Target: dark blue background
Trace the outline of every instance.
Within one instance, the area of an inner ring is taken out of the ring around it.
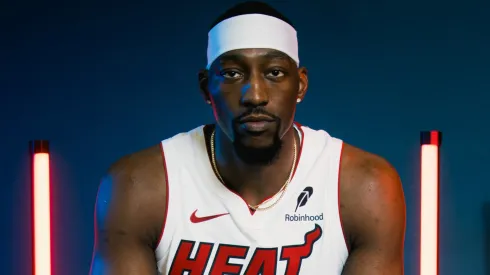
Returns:
[[[30,274],[30,202],[28,141],[32,139],[49,139],[52,146],[54,274],[87,274],[91,260],[93,233],[93,207],[99,179],[111,163],[123,155],[154,144],[167,137],[213,120],[211,111],[198,93],[197,72],[205,63],[207,27],[217,15],[236,1],[176,1],[171,4],[157,1],[111,5],[102,3],[20,1],[20,4],[0,7],[1,26],[0,79],[0,127],[2,148],[0,162],[3,192],[0,200],[4,223],[0,230],[5,250],[0,258],[3,274]],[[419,131],[429,129],[443,130],[441,206],[441,275],[490,275],[485,239],[490,229],[485,227],[484,209],[490,202],[490,185],[486,175],[489,168],[490,108],[490,43],[489,4],[466,1],[453,4],[446,1],[334,1],[270,1],[296,23],[299,34],[301,63],[309,68],[310,89],[297,114],[298,121],[313,128],[322,128],[350,143],[386,157],[398,170],[402,178],[407,201],[408,223],[406,238],[406,274],[418,274],[419,226]]]

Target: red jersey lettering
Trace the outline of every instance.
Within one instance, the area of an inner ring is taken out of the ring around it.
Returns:
[[[212,266],[210,274],[212,275],[217,274],[221,275],[222,274],[240,274],[243,265],[229,263],[230,258],[241,259],[245,259],[249,249],[249,247],[244,246],[240,246],[220,244],[218,248],[213,265]]]
[[[276,275],[278,267],[278,252],[279,248],[256,248],[248,263],[239,264],[235,263],[230,263],[230,259],[245,260],[250,249],[248,246],[243,246],[224,244],[219,244],[210,268],[208,265],[214,245],[210,243],[201,242],[198,247],[195,256],[190,258],[196,241],[181,240],[168,274],[173,275],[180,275],[187,271],[189,275],[202,275],[209,268],[209,275],[236,275],[241,274],[242,269],[246,266],[245,275]],[[284,275],[298,275],[300,271],[303,260],[311,256],[314,245],[322,235],[322,230],[320,226],[315,223],[315,228],[305,234],[303,244],[287,246],[282,247],[279,261],[286,261],[286,267]]]
[[[247,269],[244,275],[255,275],[259,274],[266,275],[276,275],[277,259],[277,248],[257,248],[254,253],[249,264]]]
[[[197,250],[195,257],[191,260],[191,253],[195,244],[195,241],[181,240],[169,272],[170,275],[180,275],[184,273],[184,271],[188,271],[190,275],[199,275],[203,274],[207,265],[214,244],[208,243],[200,243]]]
[[[286,246],[282,248],[281,256],[280,260],[287,260],[287,265],[285,275],[295,275],[299,274],[301,267],[302,260],[309,257],[313,250],[313,246],[316,241],[320,238],[322,234],[322,230],[319,225],[315,225],[315,228],[311,231],[305,234],[305,243],[301,245]]]

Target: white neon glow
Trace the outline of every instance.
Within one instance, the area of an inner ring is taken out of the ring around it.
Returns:
[[[51,249],[50,214],[50,175],[49,154],[45,153],[36,153],[34,156],[33,186],[34,238],[34,275],[51,275]]]
[[[438,275],[438,216],[439,212],[438,205],[439,182],[438,167],[438,151],[439,149],[437,145],[422,145],[421,152],[421,230],[420,253],[420,275]]]

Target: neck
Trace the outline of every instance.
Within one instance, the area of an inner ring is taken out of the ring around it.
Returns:
[[[217,168],[226,186],[241,195],[244,200],[251,205],[255,205],[260,203],[265,199],[274,195],[281,189],[288,179],[293,168],[294,150],[294,144],[296,141],[296,158],[298,159],[300,146],[297,132],[292,125],[282,139],[282,144],[275,158],[267,164],[249,164],[244,162],[237,156],[232,143],[224,134],[218,126],[215,130],[215,155]]]

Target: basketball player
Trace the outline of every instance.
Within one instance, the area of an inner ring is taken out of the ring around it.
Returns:
[[[320,275],[403,275],[403,249],[405,225],[405,205],[400,180],[394,168],[382,158],[345,143],[321,130],[313,130],[294,121],[296,105],[304,99],[308,85],[307,70],[299,65],[297,34],[290,21],[268,5],[256,2],[246,2],[231,9],[218,19],[209,32],[207,68],[199,74],[199,82],[205,100],[214,113],[216,124],[203,126],[164,140],[160,145],[126,156],[113,165],[101,183],[96,204],[96,237],[91,275],[205,274]]]

